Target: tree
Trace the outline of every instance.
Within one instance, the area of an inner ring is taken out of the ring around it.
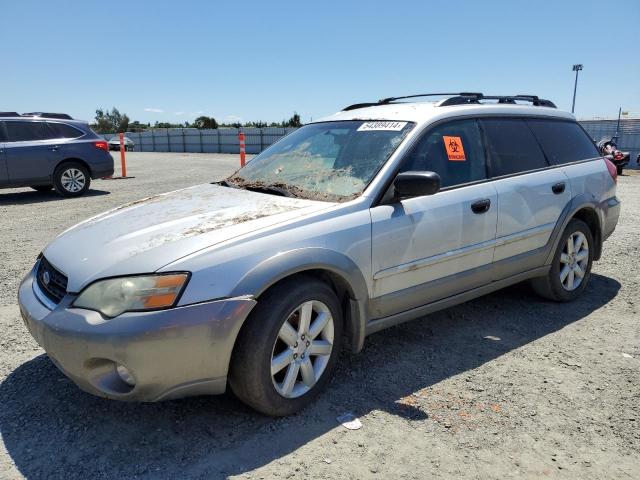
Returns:
[[[125,114],[121,114],[115,106],[111,111],[100,108],[97,109],[95,119],[96,123],[92,124],[92,128],[98,133],[119,133],[127,131],[129,124],[129,117]]]
[[[192,127],[199,129],[218,129],[218,124],[214,117],[210,117],[204,116],[200,116],[193,121]]]
[[[285,121],[283,127],[295,127],[297,128],[302,126],[300,115],[296,113],[298,112],[294,112],[293,116],[286,122]]]

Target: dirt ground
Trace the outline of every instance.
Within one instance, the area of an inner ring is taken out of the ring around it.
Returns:
[[[263,418],[227,395],[154,404],[130,404],[100,399],[81,392],[54,367],[23,326],[16,302],[17,285],[45,244],[64,229],[96,213],[145,196],[216,179],[231,174],[239,160],[234,155],[130,153],[128,168],[135,179],[94,182],[90,196],[68,200],[24,189],[0,190],[0,479],[188,478],[193,479],[242,478],[419,479],[428,478],[501,479],[508,478],[625,479],[640,478],[640,333],[638,312],[640,285],[640,175],[621,176],[618,191],[624,207],[617,230],[607,242],[584,296],[573,304],[557,304],[538,299],[526,285],[520,285],[370,336],[361,355],[343,354],[335,378],[319,401],[298,415],[281,419]],[[336,416],[350,411],[362,421],[361,430],[347,430],[336,422]]]

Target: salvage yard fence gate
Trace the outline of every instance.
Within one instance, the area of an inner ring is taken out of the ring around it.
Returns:
[[[124,134],[131,139],[135,144],[134,150],[145,152],[181,152],[204,153],[239,153],[239,140],[238,135],[242,130],[245,135],[246,153],[251,154],[259,153],[267,147],[284,136],[297,129],[294,127],[267,127],[263,128],[241,128],[198,129],[190,128],[152,129],[142,132],[128,132]],[[640,119],[624,119],[620,121],[618,144],[620,149],[631,153],[630,167],[637,168],[636,159],[640,152]],[[617,120],[584,120],[579,122],[596,142],[604,136],[612,136],[616,134]],[[109,140],[117,134],[104,134],[104,139]]]

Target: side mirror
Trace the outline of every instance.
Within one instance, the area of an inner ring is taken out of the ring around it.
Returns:
[[[440,177],[437,173],[430,171],[409,171],[398,174],[394,181],[394,185],[396,196],[401,198],[423,196],[435,194],[440,190]]]

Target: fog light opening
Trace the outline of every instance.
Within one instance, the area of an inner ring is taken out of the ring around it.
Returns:
[[[136,383],[135,379],[130,371],[123,365],[117,363],[116,371],[120,379],[128,385],[134,387]]]

